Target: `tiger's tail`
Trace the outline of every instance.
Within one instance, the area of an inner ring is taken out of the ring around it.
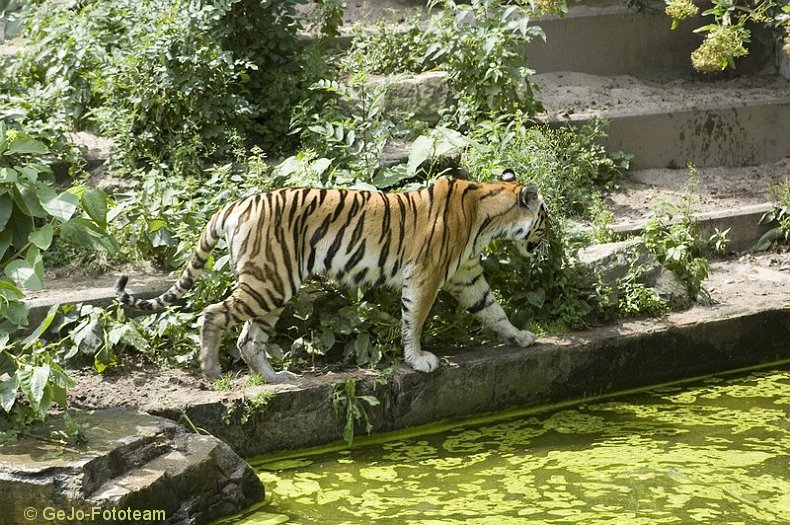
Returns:
[[[116,298],[121,303],[140,310],[149,311],[157,310],[175,303],[190,289],[201,275],[208,259],[223,233],[221,212],[217,212],[212,218],[204,229],[192,254],[188,265],[176,283],[171,286],[166,292],[153,299],[138,299],[124,290],[129,280],[127,275],[122,275],[117,281],[115,286]]]

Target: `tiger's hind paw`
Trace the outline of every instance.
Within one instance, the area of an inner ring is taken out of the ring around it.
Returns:
[[[524,347],[528,347],[534,344],[536,340],[535,335],[531,332],[524,330],[522,330],[511,336],[507,338],[507,342],[513,345]]]
[[[429,352],[420,352],[420,354],[407,359],[407,363],[414,369],[418,371],[428,373],[436,370],[439,366],[439,360],[435,355]]]
[[[283,370],[283,371],[278,372],[264,376],[265,382],[271,384],[277,384],[291,382],[299,378],[300,376],[294,373],[287,371]]]

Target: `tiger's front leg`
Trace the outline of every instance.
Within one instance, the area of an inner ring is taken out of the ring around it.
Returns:
[[[438,293],[439,286],[436,277],[432,277],[430,271],[421,271],[415,268],[411,268],[404,272],[404,281],[401,300],[402,323],[402,332],[401,336],[406,363],[416,370],[422,372],[431,372],[438,368],[439,361],[435,354],[421,350],[421,336],[425,322]]]
[[[489,285],[485,279],[479,256],[466,262],[450,279],[445,287],[459,302],[461,307],[476,318],[485,328],[496,333],[505,341],[511,344],[523,347],[531,346],[536,340],[534,334],[526,330],[520,330],[511,324],[504,310],[494,297]]]

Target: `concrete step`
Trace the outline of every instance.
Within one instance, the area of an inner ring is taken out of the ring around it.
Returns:
[[[581,5],[571,5],[564,19],[548,18],[538,23],[546,34],[546,42],[536,40],[527,47],[529,66],[539,72],[574,71],[598,75],[631,75],[642,78],[698,77],[691,64],[690,55],[701,43],[703,36],[692,31],[710,22],[700,16],[681,22],[676,30],[671,30],[671,19],[663,11],[665,4],[661,2],[650,2],[650,12],[638,12],[625,6],[624,3],[588,2]],[[738,74],[749,74],[767,69],[775,70],[777,66],[774,42],[771,33],[760,28],[753,28],[749,56],[737,61]]]
[[[646,218],[653,209],[662,202],[680,203],[688,190],[693,191],[694,209],[700,212],[714,212],[724,210],[737,211],[747,206],[760,205],[773,199],[772,188],[790,176],[790,156],[777,162],[740,168],[724,167],[698,168],[697,173],[697,181],[693,189],[689,188],[689,173],[687,169],[651,169],[630,171],[618,184],[618,188],[607,195],[607,205],[619,222],[635,222]]]
[[[746,166],[776,161],[790,155],[790,81],[776,75],[753,76],[727,80],[677,80],[666,83],[647,82],[628,76],[605,77],[575,72],[556,72],[536,75],[535,80],[540,87],[539,97],[547,109],[539,118],[548,123],[578,125],[598,116],[606,119],[608,137],[603,143],[610,151],[621,150],[634,155],[633,167],[639,169],[649,168],[682,167],[689,163],[699,167],[712,166]]]
[[[694,213],[693,216],[698,224],[701,238],[707,238],[717,230],[722,232],[729,229],[727,236],[728,241],[727,248],[727,253],[738,253],[750,250],[758,239],[775,224],[760,224],[761,218],[775,207],[772,202],[753,205],[744,206],[734,209],[726,209]],[[640,220],[620,222],[612,225],[612,230],[617,234],[623,237],[640,236],[649,219]]]
[[[33,328],[41,322],[52,305],[80,303],[103,307],[109,306],[115,299],[115,293],[114,288],[116,280],[121,276],[118,272],[97,276],[83,276],[77,275],[65,277],[54,277],[45,279],[45,289],[33,292],[28,291],[25,300],[29,307],[29,328]],[[168,289],[175,279],[163,273],[157,274],[136,273],[132,271],[130,275],[130,281],[129,291],[139,298],[146,299],[156,297]]]

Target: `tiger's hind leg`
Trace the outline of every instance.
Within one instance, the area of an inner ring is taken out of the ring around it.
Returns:
[[[268,300],[264,301],[263,296],[248,284],[241,280],[238,287],[223,301],[211,305],[204,310],[202,315],[203,323],[201,335],[201,346],[200,359],[201,367],[205,375],[210,378],[217,378],[221,372],[218,355],[221,338],[225,330],[238,323],[245,322],[254,318],[263,318],[280,310],[290,297],[290,295],[273,297],[273,293],[267,293]]]
[[[282,310],[281,308],[259,317],[251,319],[246,322],[238,339],[237,346],[243,358],[252,371],[263,377],[267,383],[279,383],[291,381],[297,378],[297,375],[287,371],[275,372],[271,366],[267,357],[267,351],[273,351],[273,347],[267,344]]]
[[[494,297],[489,286],[483,274],[483,270],[477,257],[464,264],[450,279],[445,287],[458,301],[461,307],[476,318],[485,328],[498,334],[502,339],[511,344],[523,347],[531,346],[535,341],[535,336],[531,332],[519,329],[512,325],[504,310]]]

